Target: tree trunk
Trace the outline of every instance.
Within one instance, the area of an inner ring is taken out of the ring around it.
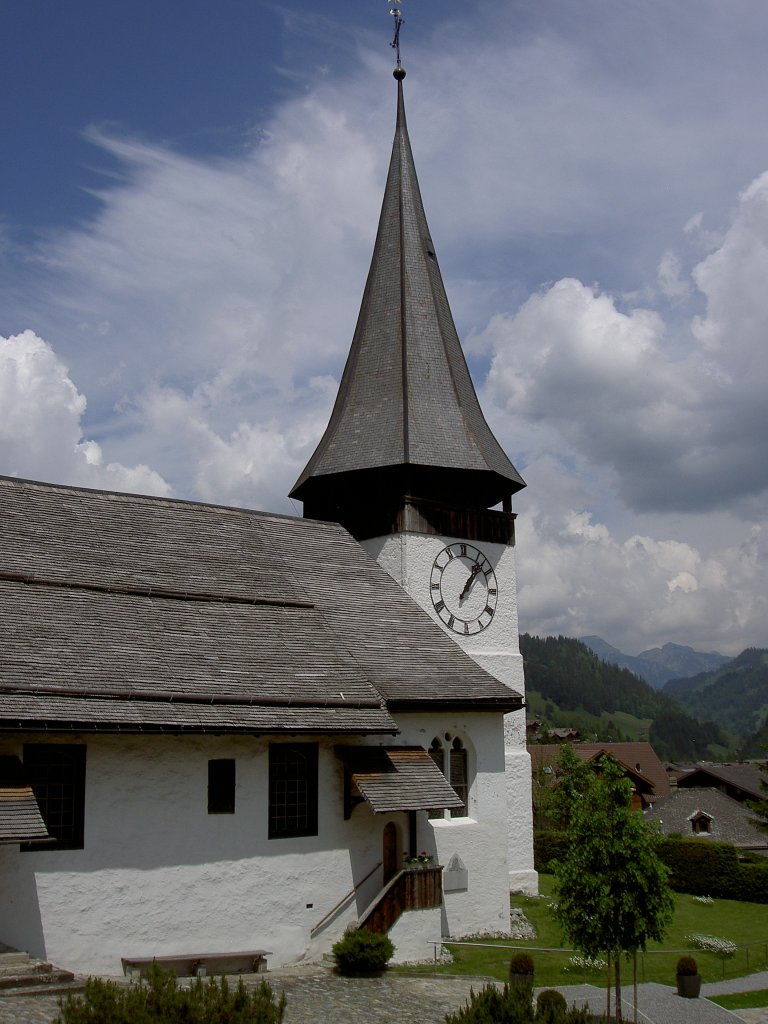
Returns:
[[[617,1024],[623,1020],[622,1011],[621,988],[621,954],[617,951],[615,958],[615,975],[616,987],[615,996],[616,1018]]]

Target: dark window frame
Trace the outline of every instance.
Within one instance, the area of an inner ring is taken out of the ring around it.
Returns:
[[[318,773],[319,743],[276,743],[269,745],[268,818],[268,839],[314,836],[318,834]]]
[[[208,759],[207,814],[212,815],[235,814],[236,800],[236,762],[234,758]]]
[[[464,804],[461,808],[451,809],[451,817],[465,817],[469,815],[469,768],[467,750],[460,738],[455,737],[449,752],[450,785]]]
[[[86,744],[29,743],[23,745],[23,759],[24,767],[51,840],[19,844],[23,851],[65,850],[84,849],[86,752]]]

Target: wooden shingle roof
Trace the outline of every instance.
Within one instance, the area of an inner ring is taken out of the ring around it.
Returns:
[[[489,508],[526,485],[502,449],[482,414],[453,320],[423,206],[406,122],[402,80],[398,80],[396,129],[376,240],[357,325],[330,422],[312,457],[290,493],[305,502],[306,515],[325,518],[321,510],[369,499],[375,491],[377,502],[404,495]]]
[[[0,477],[0,725],[1,729],[41,727],[122,730],[375,733],[396,733],[392,708],[445,705],[507,710],[520,705],[520,697],[489,676],[459,649],[341,527],[240,509],[65,487]]]
[[[32,789],[25,777],[23,767],[18,757],[11,755],[1,755],[0,760],[0,844],[47,840],[49,836]]]
[[[349,746],[337,748],[337,752],[346,765],[362,796],[376,814],[398,811],[444,808],[460,809],[465,802],[457,795],[427,751],[419,747],[399,747]]]

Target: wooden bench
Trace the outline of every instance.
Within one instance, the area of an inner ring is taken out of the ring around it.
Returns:
[[[209,974],[264,973],[267,969],[266,957],[272,952],[263,950],[164,955],[149,957],[124,957],[121,961],[125,975],[133,978],[144,977],[153,963],[174,970],[178,977],[192,976],[203,977]]]

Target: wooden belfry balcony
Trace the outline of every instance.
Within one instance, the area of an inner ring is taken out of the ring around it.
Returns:
[[[420,865],[405,867],[389,881],[358,921],[358,926],[380,934],[386,934],[404,911],[439,908],[443,901],[442,878],[442,865]]]

